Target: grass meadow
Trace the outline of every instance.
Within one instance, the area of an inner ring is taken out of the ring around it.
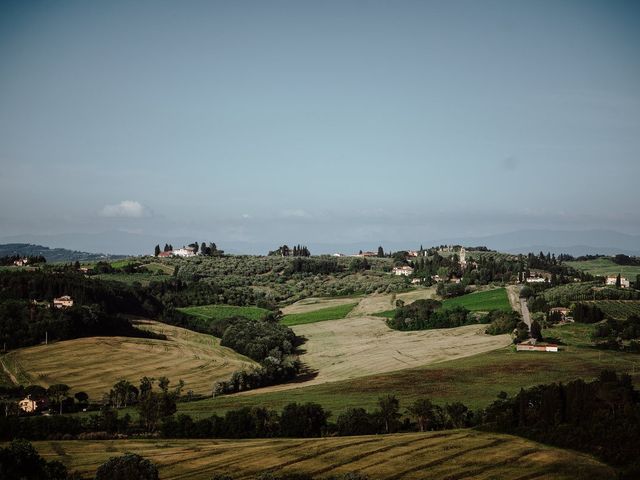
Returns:
[[[620,274],[628,279],[632,282],[636,280],[636,276],[640,274],[640,266],[626,266],[615,264],[610,258],[605,257],[597,259],[582,261],[574,261],[564,262],[571,267],[593,274],[592,275],[600,276],[615,275]]]
[[[281,323],[288,326],[300,325],[324,321],[341,319],[345,318],[358,303],[347,303],[349,304],[338,305],[302,313],[296,313],[283,316]]]
[[[182,312],[208,321],[222,320],[227,318],[239,316],[253,320],[259,320],[263,318],[270,312],[266,309],[253,306],[239,306],[215,304],[214,305],[196,306],[186,307],[177,309]]]
[[[511,308],[505,287],[497,289],[485,290],[464,295],[444,300],[442,308],[458,307],[459,306],[464,307],[471,311],[479,311],[502,310],[510,311]]]

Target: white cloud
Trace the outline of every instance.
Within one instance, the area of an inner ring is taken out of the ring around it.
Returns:
[[[244,219],[250,219],[251,217],[252,216],[246,213],[245,213],[240,216]]]
[[[117,204],[113,205],[107,205],[101,210],[100,215],[106,217],[116,217],[139,218],[146,216],[148,216],[148,210],[142,204],[137,201],[129,200],[124,200]]]

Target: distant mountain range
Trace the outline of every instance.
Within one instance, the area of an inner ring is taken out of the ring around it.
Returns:
[[[0,257],[16,255],[25,256],[37,256],[41,255],[45,257],[47,261],[51,263],[56,262],[72,262],[79,261],[84,262],[123,258],[125,256],[99,254],[70,250],[63,248],[51,248],[40,245],[21,243],[11,243],[7,244],[0,244]]]
[[[244,242],[238,241],[226,241],[216,238],[165,237],[158,235],[138,234],[119,231],[111,231],[95,234],[27,235],[0,238],[0,242],[5,242],[14,245],[32,244],[35,248],[47,249],[37,245],[47,245],[66,248],[52,248],[42,254],[49,259],[48,255],[55,257],[55,252],[60,251],[59,262],[87,258],[102,258],[104,254],[89,254],[83,252],[89,251],[110,253],[117,252],[118,256],[152,254],[154,246],[158,244],[170,243],[175,247],[186,245],[194,241],[213,241],[227,253],[242,254],[265,254],[283,244],[306,244],[313,254],[329,254],[338,252],[348,254],[356,253],[360,250],[376,250],[380,244],[385,250],[418,249],[421,244],[425,247],[444,244],[459,244],[467,246],[486,246],[491,249],[511,253],[545,252],[566,253],[576,256],[588,254],[598,254],[611,255],[621,253],[640,256],[640,235],[633,235],[607,230],[565,231],[532,229],[485,236],[451,237],[409,240],[403,239],[383,239],[366,240],[356,243],[326,243],[305,241],[304,238],[288,238],[277,241]],[[63,251],[70,252],[66,257]]]

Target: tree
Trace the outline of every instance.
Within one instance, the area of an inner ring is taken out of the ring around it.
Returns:
[[[537,320],[533,320],[531,324],[531,329],[530,333],[532,338],[536,339],[538,341],[542,341],[543,339],[542,332],[542,328],[540,324]]]
[[[376,417],[370,414],[363,408],[348,408],[338,416],[336,420],[336,427],[339,435],[345,436],[377,434],[378,430],[378,423]]]
[[[185,383],[180,381],[177,387],[172,391],[169,390],[169,381],[165,376],[159,379],[160,392],[153,392],[153,380],[143,376],[141,380],[140,397],[137,407],[140,417],[140,422],[148,432],[155,432],[158,424],[160,420],[175,413],[177,409],[176,402]]]
[[[378,398],[379,413],[384,425],[386,433],[390,433],[397,428],[398,420],[400,418],[399,407],[399,400],[393,395],[386,395],[388,396]]]
[[[96,473],[95,480],[159,480],[159,476],[157,468],[151,461],[136,454],[128,453],[119,457],[113,457],[99,467]]]
[[[523,321],[519,321],[516,326],[515,332],[515,342],[518,343],[522,342],[528,339],[529,337],[529,328],[527,324]]]
[[[615,284],[616,288],[621,288],[621,276],[619,273],[616,278],[616,282]]]
[[[133,386],[129,381],[123,379],[115,383],[111,392],[112,401],[115,405],[116,408],[126,407],[130,396],[130,392]]]
[[[453,402],[455,403],[445,405],[445,410],[449,418],[450,423],[452,428],[463,428],[467,426],[470,421],[470,417],[471,413],[467,406],[460,402]]]
[[[75,393],[74,397],[78,402],[80,404],[84,404],[84,405],[88,404],[89,397],[87,393],[83,391],[82,391]]]
[[[382,246],[380,246],[378,247],[377,256],[381,258],[384,257],[384,251]]]
[[[155,246],[154,252],[154,256],[158,257],[161,252],[161,250],[159,244]]]
[[[9,446],[5,448],[0,448],[0,477],[4,480],[64,480],[68,479],[66,467],[61,463],[57,461],[47,462],[37,452],[30,442],[23,440],[13,440]]]
[[[54,400],[55,402],[59,404],[60,414],[62,414],[63,405],[63,401],[67,396],[70,389],[69,385],[63,384],[55,384],[50,386],[47,392],[50,398]]]
[[[430,423],[434,417],[434,405],[429,399],[418,399],[406,409],[416,420],[420,431],[423,432],[428,430]]]
[[[320,437],[322,430],[327,424],[327,420],[330,414],[323,409],[321,405],[314,403],[299,404],[295,403],[290,403],[283,408],[280,421],[281,429],[281,434],[286,437]]]

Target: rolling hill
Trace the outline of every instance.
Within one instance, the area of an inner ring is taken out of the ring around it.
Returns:
[[[228,474],[234,479],[254,479],[261,473],[268,471],[277,475],[303,473],[322,478],[354,471],[368,475],[371,480],[454,479],[470,478],[491,479],[565,479],[586,478],[595,480],[614,478],[613,469],[584,454],[551,447],[509,435],[487,433],[470,430],[450,430],[452,431],[377,436],[333,437],[313,439],[186,440],[142,440],[34,442],[35,447],[46,460],[60,460],[72,471],[93,475],[98,466],[109,458],[129,451],[144,456],[158,465],[162,480],[209,480],[217,474]]]
[[[1,358],[4,364],[22,384],[36,383],[45,386],[57,383],[64,383],[70,386],[74,392],[85,391],[95,402],[120,379],[126,379],[136,385],[142,376],[155,377],[166,376],[175,384],[181,379],[185,381],[185,391],[191,390],[197,394],[210,395],[214,381],[228,377],[232,372],[256,364],[253,361],[219,344],[219,340],[211,336],[152,321],[137,322],[137,326],[167,335],[167,341],[124,337],[88,337],[25,348],[13,351]]]

